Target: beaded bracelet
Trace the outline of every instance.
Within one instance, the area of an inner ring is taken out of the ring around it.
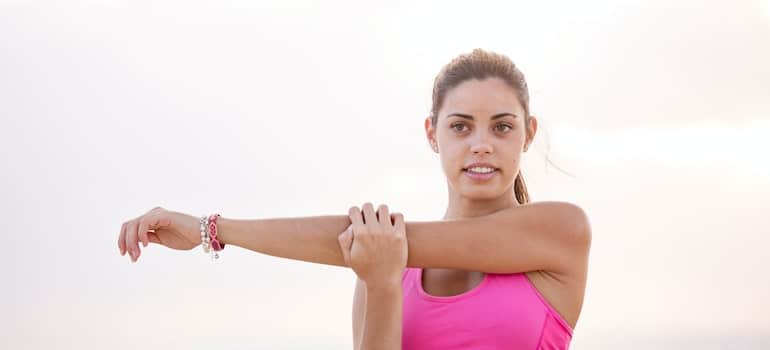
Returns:
[[[201,244],[202,250],[203,248],[204,253],[208,254],[210,251],[208,231],[208,218],[205,214],[200,217],[200,226]]]

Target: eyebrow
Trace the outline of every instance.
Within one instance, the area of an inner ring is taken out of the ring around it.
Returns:
[[[499,113],[492,116],[491,117],[492,120],[500,118],[507,116],[511,116],[515,118],[519,116],[517,115],[512,113],[506,112],[502,113]],[[457,113],[451,113],[446,116],[446,118],[448,118],[454,116],[461,117],[467,119],[473,120],[474,118],[473,116],[465,114]]]

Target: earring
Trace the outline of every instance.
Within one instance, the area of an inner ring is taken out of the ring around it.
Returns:
[[[438,149],[436,145],[434,144],[432,144],[432,149],[436,152],[438,152]]]

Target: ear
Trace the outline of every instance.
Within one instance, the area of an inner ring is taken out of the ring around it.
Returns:
[[[531,115],[528,119],[527,131],[527,135],[524,147],[524,151],[526,152],[529,147],[532,143],[537,132],[538,128],[538,122],[537,118],[533,115]]]
[[[436,129],[433,124],[432,126],[431,117],[429,116],[425,118],[424,125],[427,138],[430,146],[434,151],[434,152],[438,153],[438,144],[436,138]]]

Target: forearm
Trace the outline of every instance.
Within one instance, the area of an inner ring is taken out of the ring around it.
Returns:
[[[303,217],[252,219],[234,219],[222,217],[217,220],[218,236],[221,243],[237,246],[257,252],[273,256],[316,263],[347,267],[338,242],[338,237],[351,223],[349,215],[328,215]]]
[[[326,215],[320,216],[249,219],[237,219],[221,217],[217,221],[219,241],[227,245],[232,245],[273,256],[316,263],[348,267],[345,262],[339,246],[338,237],[351,223],[349,215]],[[430,247],[431,231],[440,228],[446,232],[445,223],[439,222],[405,222],[409,248],[408,267],[416,267],[413,262],[420,261],[421,250],[426,250],[430,257],[438,253]]]
[[[232,245],[268,255],[296,260],[347,267],[338,242],[338,237],[351,223],[349,215],[326,215],[318,216],[248,219],[237,219],[221,217],[217,221],[219,242]],[[461,250],[467,249],[467,245],[457,240],[462,237],[453,234],[459,229],[474,232],[466,220],[412,222],[405,222],[409,250],[407,267],[449,267],[438,265],[446,258],[442,255],[462,254]],[[442,240],[457,243],[452,249],[436,247],[436,243]]]
[[[371,288],[367,287],[367,291],[364,326],[361,346],[357,349],[362,350],[390,350],[401,349],[402,327],[403,293],[400,284],[393,284],[388,286],[377,288]]]

